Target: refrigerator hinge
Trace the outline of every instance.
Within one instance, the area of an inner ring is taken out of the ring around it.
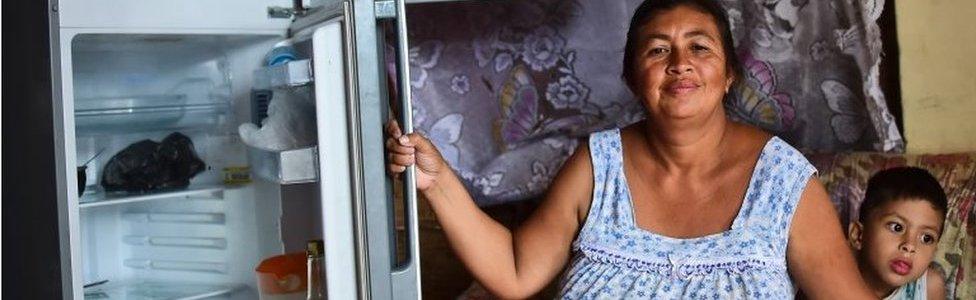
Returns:
[[[293,0],[292,3],[293,3],[292,7],[269,6],[267,9],[268,17],[271,18],[287,18],[300,17],[304,15],[308,12],[309,5],[308,0]]]
[[[388,19],[396,17],[396,3],[392,0],[382,0],[380,1],[376,1],[374,5],[374,14],[377,19]]]
[[[295,9],[290,7],[270,6],[267,9],[267,14],[268,18],[285,19],[290,19],[296,15]]]

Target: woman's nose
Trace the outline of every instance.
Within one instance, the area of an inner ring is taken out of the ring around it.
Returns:
[[[693,69],[685,54],[680,51],[673,51],[669,60],[670,62],[667,68],[667,74],[672,75],[680,75],[692,71]]]

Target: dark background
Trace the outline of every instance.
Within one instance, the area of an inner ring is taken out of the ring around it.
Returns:
[[[4,1],[3,19],[2,76],[2,194],[3,283],[2,299],[61,299],[62,295],[57,207],[57,186],[56,182],[51,70],[50,31],[47,1],[30,0]]]

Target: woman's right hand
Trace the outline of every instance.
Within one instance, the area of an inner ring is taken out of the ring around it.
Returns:
[[[416,164],[416,182],[418,190],[425,191],[436,183],[437,178],[444,172],[449,172],[448,166],[436,148],[428,139],[417,133],[403,135],[398,124],[395,120],[389,120],[386,125],[387,138],[385,142],[387,165],[387,171],[392,175],[396,176],[405,171],[407,166]]]

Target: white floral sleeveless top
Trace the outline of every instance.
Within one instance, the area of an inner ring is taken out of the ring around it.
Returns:
[[[622,164],[620,130],[614,129],[592,134],[589,143],[594,175],[593,199],[586,221],[573,245],[573,258],[564,275],[559,296],[567,299],[793,299],[796,291],[787,270],[786,257],[788,236],[791,220],[805,186],[816,170],[798,151],[775,136],[767,142],[758,159],[743,202],[729,231],[697,238],[675,239],[650,232],[636,227],[630,195]]]
[[[889,295],[882,299],[887,300],[923,300],[927,299],[927,272],[922,274],[922,276],[898,288]]]

